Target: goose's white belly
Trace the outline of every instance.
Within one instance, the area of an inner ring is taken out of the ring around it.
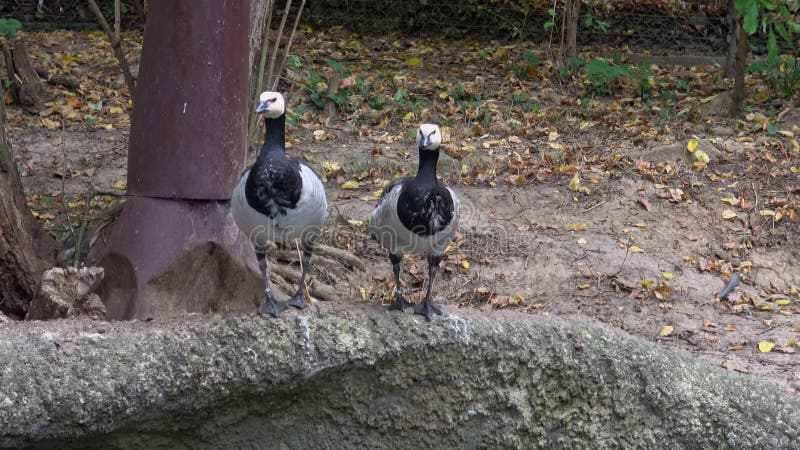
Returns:
[[[231,201],[231,213],[238,227],[246,234],[253,245],[257,248],[265,246],[267,242],[287,242],[297,239],[307,242],[320,233],[327,214],[327,203],[324,187],[319,179],[310,168],[301,164],[302,189],[300,197],[294,209],[286,209],[286,215],[278,215],[272,219],[252,208],[245,197],[245,186],[249,170],[242,175],[233,193]]]

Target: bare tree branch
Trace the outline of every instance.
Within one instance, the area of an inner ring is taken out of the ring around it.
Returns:
[[[276,61],[281,39],[282,38],[285,26],[290,10],[291,10],[292,0],[287,0],[285,8],[282,16],[277,35],[273,44],[273,49],[270,58],[269,66],[267,72],[267,85],[274,89],[274,86],[277,86],[277,77],[274,72]]]
[[[134,97],[135,87],[135,81],[124,53],[119,35],[119,26],[118,22],[116,23],[117,29],[116,35],[111,29],[95,0],[88,0],[89,6],[97,18],[98,22],[101,26],[109,39],[115,55],[121,67],[122,72],[132,98]],[[115,1],[115,20],[119,20],[119,0]]]

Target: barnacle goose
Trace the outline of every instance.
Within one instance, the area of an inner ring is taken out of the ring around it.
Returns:
[[[441,310],[432,304],[432,290],[433,282],[445,250],[454,237],[459,223],[459,201],[454,191],[436,178],[436,169],[442,137],[438,125],[431,121],[425,121],[419,127],[416,138],[419,149],[419,168],[416,176],[397,179],[385,187],[371,216],[372,235],[388,250],[394,273],[396,300],[389,305],[389,310],[403,310],[410,305],[403,297],[400,287],[400,264],[404,253],[413,253],[425,256],[429,264],[427,294],[424,300],[414,308],[414,312],[429,317],[433,314],[441,314]]]
[[[305,281],[316,236],[320,231],[327,213],[327,202],[324,188],[319,178],[308,166],[286,156],[285,147],[285,102],[281,93],[266,91],[260,95],[256,112],[265,116],[266,139],[254,164],[244,171],[232,195],[231,206],[232,215],[237,225],[248,237],[254,248],[265,286],[266,299],[258,311],[262,314],[269,314],[275,317],[289,305],[302,309],[307,305],[304,298]],[[301,260],[302,273],[297,291],[287,302],[277,302],[273,296],[268,276],[268,265],[266,259],[266,246],[269,241],[281,243],[292,242],[298,239],[303,252]]]

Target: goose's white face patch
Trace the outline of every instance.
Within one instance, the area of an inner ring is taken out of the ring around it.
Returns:
[[[281,93],[269,91],[262,92],[259,97],[259,103],[256,108],[256,112],[262,114],[268,118],[277,118],[285,113],[285,101]]]
[[[417,132],[416,138],[418,146],[422,149],[427,150],[435,150],[440,146],[442,138],[439,126],[433,123],[422,123]]]

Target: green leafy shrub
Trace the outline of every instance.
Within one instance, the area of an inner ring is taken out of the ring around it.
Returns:
[[[3,35],[9,38],[15,38],[16,34],[22,27],[21,22],[15,19],[0,18],[0,35]]]

